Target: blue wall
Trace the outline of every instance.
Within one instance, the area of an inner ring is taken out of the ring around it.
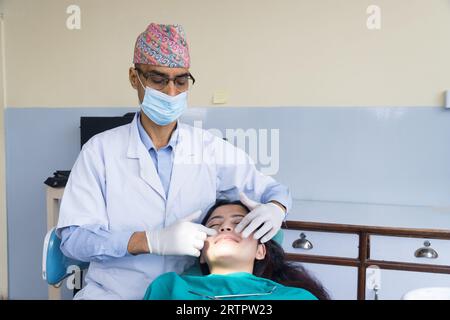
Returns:
[[[280,170],[275,178],[290,186],[294,198],[304,199],[418,205],[450,205],[450,111],[439,108],[398,108],[377,107],[369,108],[299,107],[295,108],[190,108],[182,120],[191,124],[196,120],[203,120],[203,128],[231,128],[280,129]],[[13,299],[47,299],[47,286],[41,279],[41,265],[42,243],[46,230],[45,179],[56,170],[66,170],[71,168],[80,149],[79,116],[117,116],[135,110],[130,108],[6,108],[5,120],[6,130],[6,153],[9,269],[9,296]]]

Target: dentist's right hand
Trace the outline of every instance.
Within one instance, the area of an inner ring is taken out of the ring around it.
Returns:
[[[201,211],[200,210],[163,229],[146,231],[146,235],[149,253],[161,255],[186,255],[198,257],[200,256],[200,252],[208,235],[211,236],[218,234],[216,230],[204,226],[198,223],[191,222],[200,217]]]

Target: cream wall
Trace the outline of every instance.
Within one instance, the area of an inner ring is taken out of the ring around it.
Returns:
[[[8,107],[134,106],[137,102],[128,82],[128,68],[131,64],[135,38],[151,21],[182,24],[185,28],[191,48],[192,64],[191,70],[198,80],[190,96],[190,104],[196,106],[211,106],[214,90],[226,90],[230,96],[226,105],[235,106],[439,106],[443,104],[443,91],[450,88],[450,2],[446,0],[317,0],[313,1],[285,0],[281,1],[265,0],[190,1],[178,0],[4,0],[6,17],[6,64]],[[71,3],[81,6],[81,30],[69,31],[66,27],[66,9]],[[381,7],[381,30],[367,30],[367,7],[373,3]]]
[[[4,44],[3,39],[4,30],[2,12],[2,3],[0,3],[0,300],[8,298],[8,272],[7,249],[7,218],[6,207],[5,162],[5,139],[4,120],[5,94],[3,76],[4,78]]]

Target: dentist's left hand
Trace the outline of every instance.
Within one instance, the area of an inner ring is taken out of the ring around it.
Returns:
[[[249,199],[242,191],[240,194],[240,200],[250,211],[240,222],[236,227],[234,231],[238,233],[242,231],[242,236],[245,238],[249,236],[252,232],[256,231],[253,236],[254,239],[261,239],[260,242],[264,243],[273,238],[280,229],[286,212],[278,205],[272,202],[264,204]]]

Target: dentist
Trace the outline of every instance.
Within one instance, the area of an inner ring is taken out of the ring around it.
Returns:
[[[196,81],[189,71],[190,63],[189,50],[181,25],[163,25],[151,23],[137,38],[134,51],[134,67],[129,69],[130,84],[137,92],[140,108],[131,123],[96,135],[84,145],[72,169],[61,203],[57,234],[62,238],[61,249],[69,257],[90,263],[84,288],[76,294],[75,299],[142,299],[149,284],[160,274],[171,271],[181,273],[198,257],[207,237],[216,234],[215,230],[203,226],[199,223],[208,209],[218,198],[241,199],[251,211],[236,228],[245,237],[257,230],[254,236],[264,242],[270,240],[279,230],[292,201],[288,189],[271,178],[260,173],[246,153],[204,130],[181,123],[177,120],[187,107],[188,88]]]

